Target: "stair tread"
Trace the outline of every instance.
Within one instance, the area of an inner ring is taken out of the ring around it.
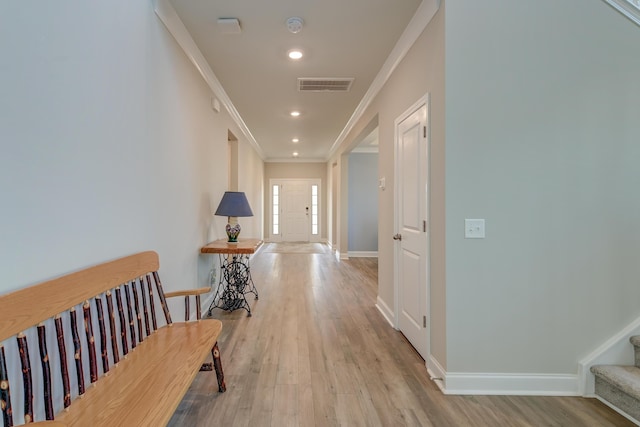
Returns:
[[[640,347],[640,335],[635,335],[637,336],[632,336],[630,337],[630,341],[632,345]]]
[[[597,365],[591,367],[591,372],[628,394],[636,398],[640,399],[640,368],[635,366],[619,365]]]

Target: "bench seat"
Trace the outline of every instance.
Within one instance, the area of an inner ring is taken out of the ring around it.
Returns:
[[[206,318],[197,322],[176,323],[160,328],[133,351],[106,376],[89,388],[81,399],[77,399],[67,410],[57,415],[56,421],[67,426],[87,427],[86,421],[91,419],[91,427],[136,426],[159,426],[167,424],[205,359],[209,354],[222,327],[221,321]]]

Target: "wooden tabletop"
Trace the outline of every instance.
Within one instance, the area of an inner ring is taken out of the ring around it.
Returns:
[[[244,254],[253,254],[263,243],[263,241],[259,239],[249,238],[240,238],[237,243],[228,243],[227,239],[219,239],[209,243],[201,248],[201,253]]]

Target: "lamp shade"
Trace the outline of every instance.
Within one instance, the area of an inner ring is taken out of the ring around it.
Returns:
[[[253,216],[253,214],[245,194],[244,192],[234,192],[229,191],[225,192],[214,215],[232,217],[248,217]]]

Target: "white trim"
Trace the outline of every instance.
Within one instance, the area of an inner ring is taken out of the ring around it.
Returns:
[[[444,375],[443,393],[449,395],[515,395],[550,396],[578,396],[578,375],[559,374],[521,374],[499,373],[463,373],[449,372]]]
[[[395,317],[393,312],[385,302],[378,296],[377,299],[375,306],[389,324],[389,325],[395,329],[396,329],[395,325],[393,323],[392,319],[396,318]]]
[[[444,380],[446,376],[446,371],[433,356],[434,355],[429,355],[429,358],[425,362],[427,370],[430,375],[432,380],[438,387],[443,394],[445,394],[444,385]]]
[[[268,158],[264,159],[264,163],[302,163],[300,162],[307,163],[325,163],[328,161],[324,158],[300,158],[302,157],[294,158],[290,158]]]
[[[376,251],[349,251],[348,253],[348,257],[351,258],[377,258],[378,256],[378,252]]]
[[[207,317],[208,313],[208,307],[210,307],[213,303],[214,298],[216,295],[215,288],[212,288],[212,291],[208,297],[201,302],[201,317],[203,318]]]
[[[345,140],[348,134],[362,116],[375,97],[380,91],[395,69],[424,30],[439,9],[441,0],[423,0],[380,70],[359,104],[354,111],[346,125],[330,149],[325,161],[328,161],[336,152],[340,146]]]
[[[360,154],[379,154],[379,147],[377,146],[358,146],[352,150],[351,149],[351,153]]]
[[[610,338],[579,362],[578,367],[578,375],[580,379],[579,390],[581,395],[586,396],[593,396],[595,392],[595,378],[590,370],[591,366],[602,364],[625,365],[634,365],[634,355],[633,346],[629,343],[629,338],[634,335],[640,335],[640,318],[638,318]]]
[[[215,95],[222,103],[225,107],[233,120],[251,145],[256,151],[263,161],[265,156],[261,148],[248,128],[214,73],[193,39],[181,20],[173,7],[168,0],[154,0],[154,9],[156,14],[196,68]]]
[[[640,2],[637,1],[633,2],[630,0],[603,0],[617,10],[632,21],[638,25],[640,25]],[[639,5],[635,7],[634,3]]]

